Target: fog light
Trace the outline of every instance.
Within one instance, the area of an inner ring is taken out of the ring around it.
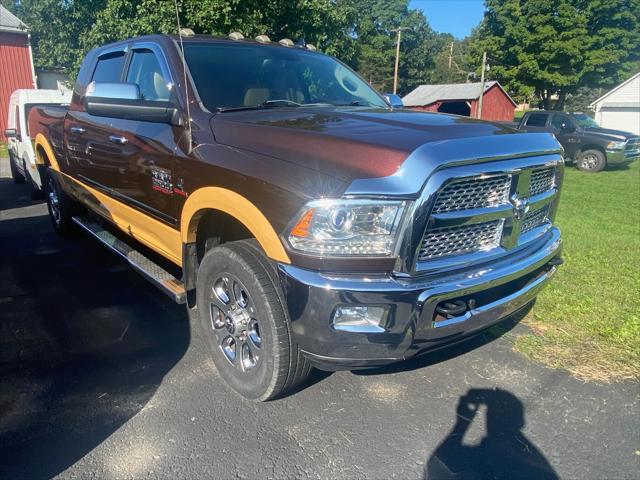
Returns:
[[[333,327],[337,330],[352,332],[363,332],[368,333],[383,332],[384,328],[381,326],[386,315],[387,309],[381,306],[369,306],[362,305],[358,306],[342,306],[337,308],[333,316]]]

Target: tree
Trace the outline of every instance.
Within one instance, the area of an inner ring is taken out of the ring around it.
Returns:
[[[487,51],[492,69],[491,76],[501,81],[518,100],[523,100],[533,94],[540,99],[543,107],[562,109],[567,96],[583,86],[591,87],[615,84],[631,67],[637,61],[640,44],[639,22],[639,0],[486,0],[486,13],[471,49],[474,56],[479,56],[482,51]],[[557,96],[558,100],[553,106],[551,99]]]
[[[69,71],[75,63],[82,50],[80,40],[91,27],[95,21],[97,14],[104,6],[107,0],[19,0],[10,5],[11,10],[28,26],[30,34],[34,57],[34,67],[53,70]]]
[[[393,84],[397,29],[402,28],[400,63],[399,68],[399,93],[406,93],[418,85],[430,81],[430,73],[435,67],[435,58],[442,49],[444,44],[442,37],[431,29],[422,11],[410,9],[408,0],[353,0],[356,12],[353,34],[357,42],[358,58],[354,65],[362,76],[380,91],[390,91]]]
[[[619,83],[638,71],[640,56],[640,0],[576,0],[578,10],[585,12],[587,19],[587,29],[590,41],[586,62],[586,70],[582,85],[590,87],[604,87],[609,88]]]
[[[469,54],[469,48],[470,36],[461,41],[457,40],[451,34],[439,34],[439,51],[434,58],[434,66],[429,75],[430,82],[436,84],[442,84],[463,83],[469,80],[473,73],[480,64],[480,59],[473,58]]]
[[[249,39],[264,33],[275,40],[287,37],[296,40],[303,38],[309,43],[313,43],[327,53],[340,56],[348,61],[353,58],[353,38],[348,35],[351,16],[351,7],[347,2],[326,0],[270,0],[265,1],[251,0],[179,0],[178,4],[181,26],[191,28],[197,33],[226,35],[232,31],[239,31]],[[98,14],[95,26],[86,35],[83,42],[84,51],[108,42],[145,34],[158,33],[175,34],[177,30],[174,1],[162,0],[107,0],[105,8]]]

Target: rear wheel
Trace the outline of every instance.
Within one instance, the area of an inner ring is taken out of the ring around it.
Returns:
[[[19,172],[15,164],[15,162],[13,156],[11,152],[9,152],[9,156],[10,170],[14,184],[21,184],[25,183],[25,178],[23,174]]]
[[[79,209],[75,201],[64,192],[57,177],[55,172],[48,167],[45,180],[45,190],[46,200],[50,218],[55,231],[59,234],[64,235],[68,235],[76,232],[75,225],[71,218],[77,214]]]
[[[603,152],[598,150],[592,149],[580,153],[577,160],[577,168],[583,171],[596,173],[601,171],[605,168],[606,164],[606,158]]]
[[[197,300],[198,323],[205,338],[220,376],[235,390],[248,399],[266,401],[282,395],[306,379],[311,371],[311,366],[293,342],[280,290],[275,273],[262,253],[245,240],[226,244],[213,248],[207,252],[198,269],[196,294]]]
[[[44,193],[32,178],[27,166],[26,161],[23,161],[23,168],[27,182],[31,187],[30,195],[32,200],[40,200],[44,198]]]

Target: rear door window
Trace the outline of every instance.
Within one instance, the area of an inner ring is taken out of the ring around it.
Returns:
[[[125,60],[125,52],[115,52],[107,54],[100,57],[99,58],[92,77],[92,81],[101,82],[120,82],[121,80],[122,72]]]
[[[535,113],[530,115],[526,122],[526,126],[539,127],[543,127],[546,125],[548,114],[539,113]]]

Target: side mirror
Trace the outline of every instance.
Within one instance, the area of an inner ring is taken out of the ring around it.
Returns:
[[[402,99],[399,95],[390,93],[386,93],[385,92],[384,97],[388,104],[393,108],[397,108],[399,109],[404,108],[404,105]]]
[[[15,128],[11,128],[5,130],[4,134],[6,138],[17,138],[18,134],[17,135],[17,131]]]
[[[150,101],[143,98],[137,84],[125,83],[91,82],[87,87],[85,98],[85,110],[91,115],[105,117],[169,124],[179,126],[183,124],[178,110],[171,101]]]

